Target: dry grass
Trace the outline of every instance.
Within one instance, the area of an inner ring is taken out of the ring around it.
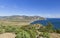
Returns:
[[[20,26],[25,25],[29,25],[31,23],[27,22],[16,22],[4,21],[0,21],[0,24],[5,25],[16,25]]]

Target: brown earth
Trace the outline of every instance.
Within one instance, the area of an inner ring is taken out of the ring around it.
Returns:
[[[2,33],[4,34],[0,34],[0,38],[15,38],[16,35],[12,33]]]
[[[60,38],[60,34],[54,33],[50,33],[50,38]]]
[[[49,32],[50,38],[60,38],[60,34],[56,33],[50,33]],[[37,30],[38,34],[42,34],[44,33],[42,32],[38,32]],[[40,36],[38,35],[37,36],[40,38]]]

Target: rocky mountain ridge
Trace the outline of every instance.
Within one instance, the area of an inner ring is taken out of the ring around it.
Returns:
[[[19,21],[24,22],[25,21],[26,22],[27,21],[28,22],[36,20],[44,20],[45,18],[38,16],[26,16],[22,15],[24,16],[16,15],[12,15],[14,16],[0,16],[0,20],[4,20],[11,21],[17,21],[21,22]]]

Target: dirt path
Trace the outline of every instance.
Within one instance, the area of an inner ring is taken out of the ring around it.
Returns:
[[[51,33],[50,36],[50,38],[60,38],[60,34],[55,33]]]
[[[16,35],[12,33],[2,33],[4,34],[0,34],[0,38],[15,38]]]

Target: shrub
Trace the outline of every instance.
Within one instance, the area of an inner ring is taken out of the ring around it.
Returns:
[[[16,38],[30,38],[30,34],[27,32],[23,30],[22,30],[18,33],[17,34]]]

